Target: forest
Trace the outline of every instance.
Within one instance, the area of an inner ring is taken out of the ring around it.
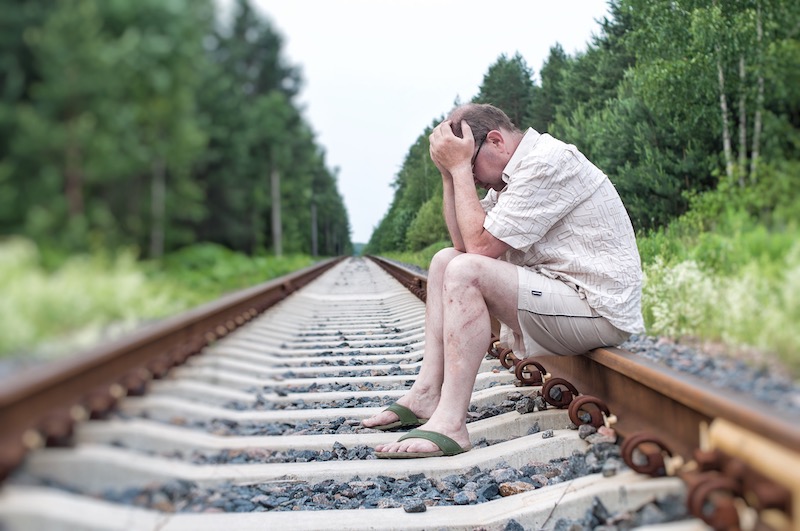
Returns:
[[[293,253],[329,256],[351,252],[348,215],[337,187],[337,174],[326,166],[325,155],[294,99],[303,85],[299,69],[283,60],[281,35],[244,0],[236,1],[230,21],[221,20],[213,0],[65,0],[54,3],[40,0],[0,0],[0,171],[0,234],[25,236],[50,253],[72,253],[124,247],[136,248],[141,258],[158,258],[187,245],[205,241],[253,255]]]

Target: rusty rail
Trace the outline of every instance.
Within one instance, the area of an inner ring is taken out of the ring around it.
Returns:
[[[0,482],[21,462],[29,449],[45,445],[56,446],[69,445],[74,422],[87,418],[100,418],[112,408],[119,399],[127,395],[139,395],[144,392],[149,380],[161,378],[173,367],[182,363],[207,345],[224,336],[308,283],[345,258],[341,257],[326,260],[275,280],[233,293],[213,302],[151,326],[121,340],[95,348],[80,355],[25,372],[0,388]]]
[[[760,434],[788,448],[800,451],[800,425],[791,423],[773,410],[747,402],[742,397],[726,389],[715,387],[699,379],[650,362],[618,348],[601,348],[588,353],[584,356],[568,357],[552,356],[537,358],[555,374],[569,374],[572,382],[582,393],[603,397],[619,418],[617,427],[622,434],[646,431],[657,434],[678,454],[688,459],[701,444],[699,425],[721,418]]]
[[[367,256],[386,271],[405,287],[421,300],[426,302],[427,279],[427,275],[412,270],[382,257],[372,256]]]

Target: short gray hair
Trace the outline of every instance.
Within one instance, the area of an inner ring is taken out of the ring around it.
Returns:
[[[449,118],[452,122],[451,127],[455,135],[462,138],[461,121],[466,120],[470,127],[477,144],[481,139],[485,139],[489,131],[494,130],[504,129],[511,132],[520,132],[510,119],[501,109],[489,104],[468,103],[457,107],[451,111]]]

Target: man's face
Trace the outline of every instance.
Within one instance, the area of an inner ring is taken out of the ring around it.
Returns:
[[[500,192],[506,185],[502,178],[502,167],[499,171],[495,168],[496,164],[494,153],[490,151],[495,147],[491,142],[487,142],[487,138],[485,136],[481,141],[477,142],[477,149],[472,160],[472,166],[473,178],[476,185],[487,190],[493,189]]]

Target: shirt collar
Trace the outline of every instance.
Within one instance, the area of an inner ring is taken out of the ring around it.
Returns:
[[[518,166],[522,160],[529,152],[540,136],[540,134],[532,128],[528,128],[525,133],[519,144],[515,150],[511,158],[505,167],[502,174],[502,180],[508,184],[510,176]]]

